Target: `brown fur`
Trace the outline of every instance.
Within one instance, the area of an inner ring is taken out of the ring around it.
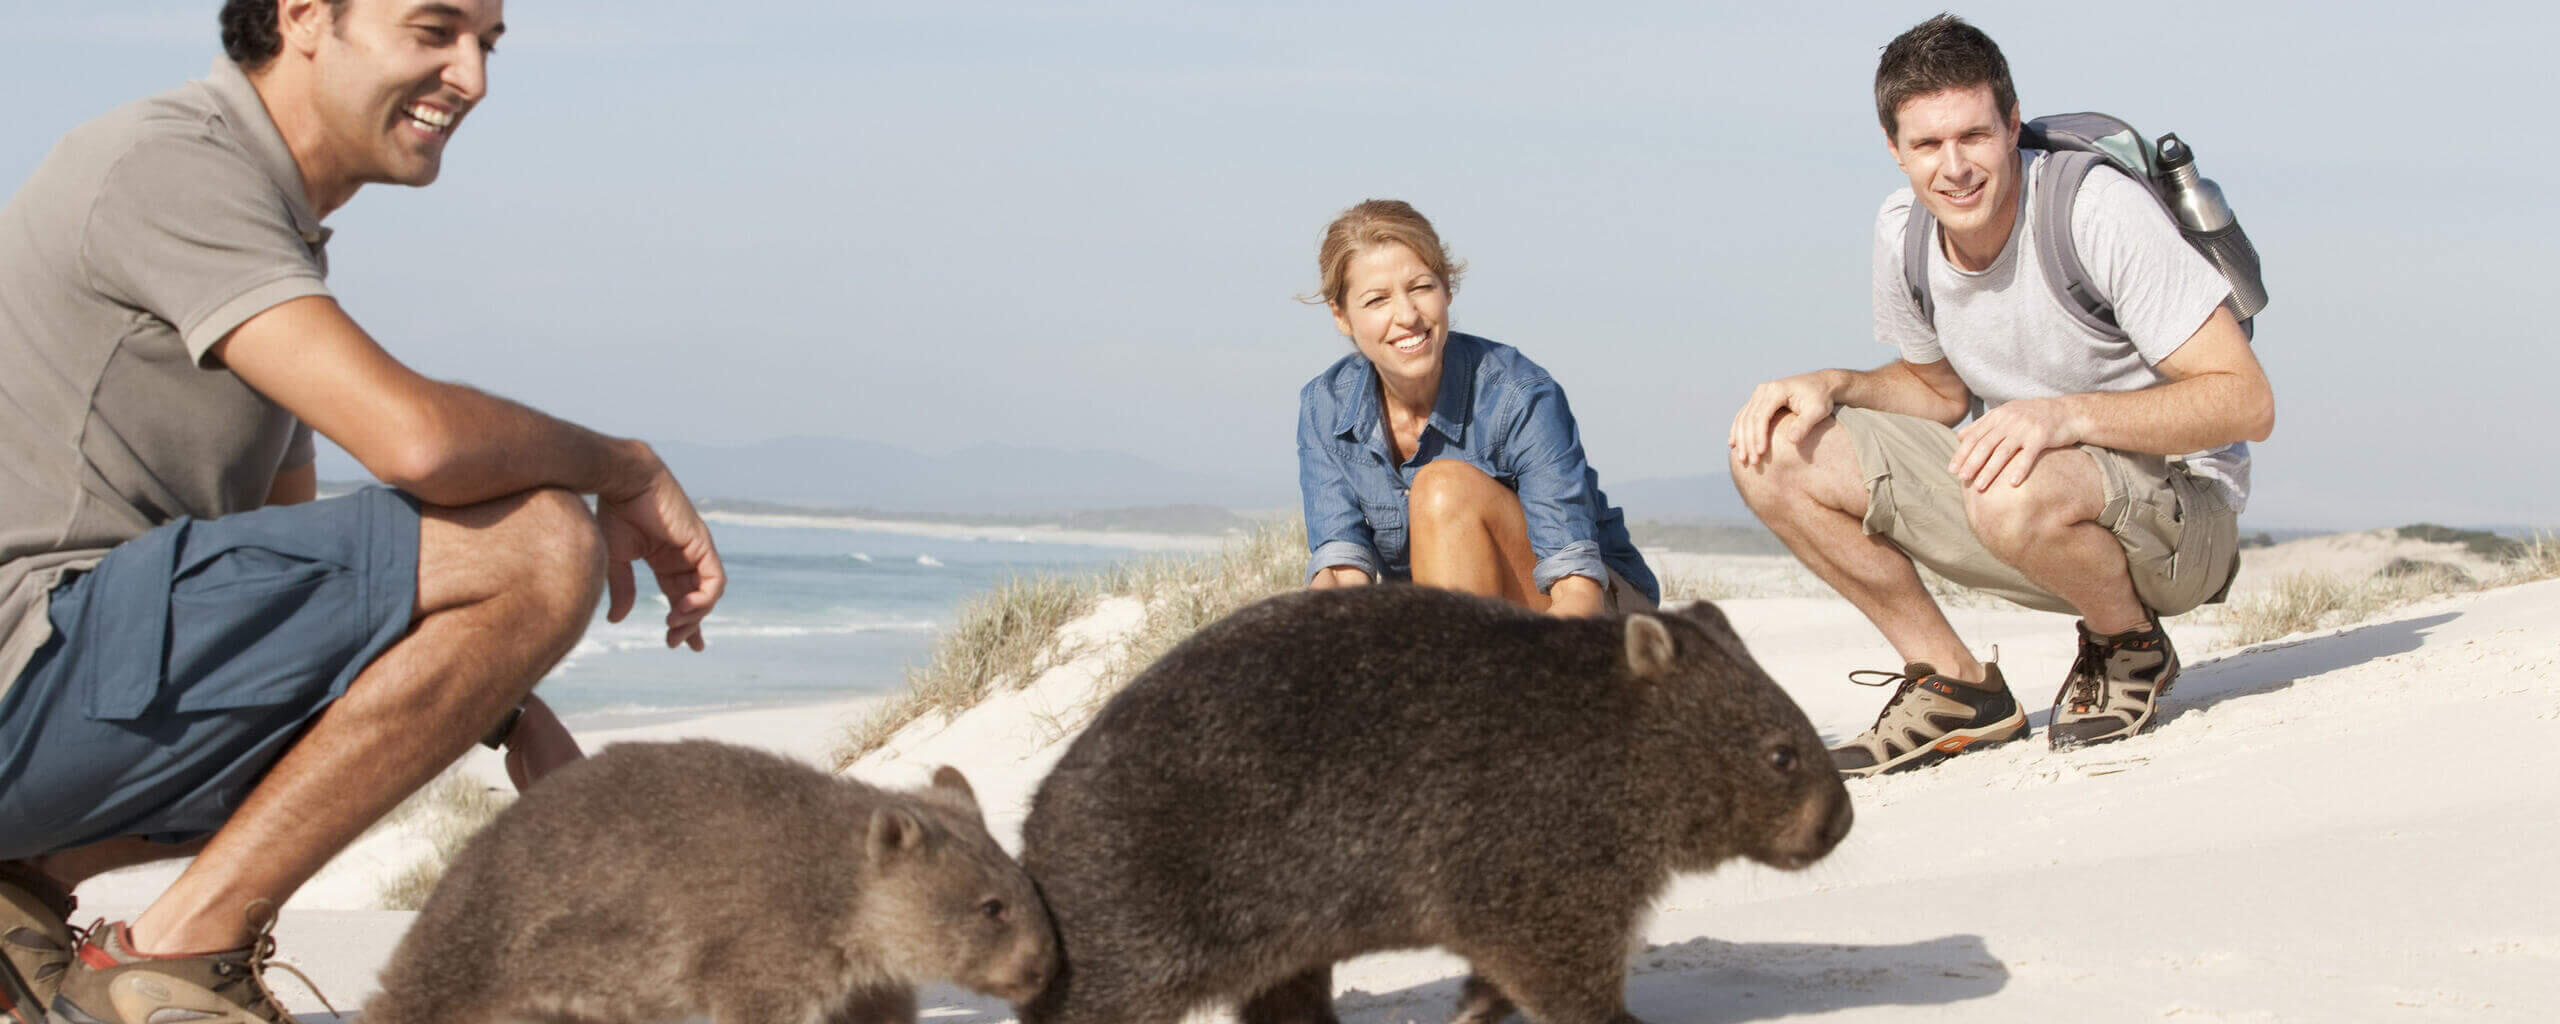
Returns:
[[[1045,992],[1022,1008],[1025,1024],[1170,1024],[1203,1003],[1242,1003],[1247,1022],[1331,1022],[1330,964],[1387,948],[1443,946],[1472,962],[1460,1017],[1490,1023],[1517,1006],[1544,1024],[1622,1024],[1627,946],[1642,916],[1676,871],[1704,871],[1735,855],[1793,869],[1824,856],[1850,828],[1849,799],[1802,710],[1756,666],[1719,611],[1703,602],[1679,613],[1568,621],[1426,587],[1378,586],[1288,594],[1238,612],[1168,652],[1099,713],[1040,787],[1025,827],[1024,859],[1057,925],[1063,963]]]
[[[707,741],[617,745],[542,782],[464,847],[398,947],[361,1024],[472,1024],[504,1020],[650,1023],[706,1014],[719,1024],[903,1024],[915,1020],[914,984],[936,977],[1017,1001],[1038,990],[1056,964],[1054,936],[1036,892],[1015,862],[987,835],[974,795],[956,770],[943,768],[929,788],[912,793],[886,792],[766,753]]]

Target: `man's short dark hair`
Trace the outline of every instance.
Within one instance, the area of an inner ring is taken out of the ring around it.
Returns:
[[[1875,95],[1880,123],[1890,136],[1898,132],[1897,110],[1907,100],[1945,90],[1989,85],[1999,113],[2004,119],[2017,108],[2016,94],[2007,63],[1996,44],[1985,33],[1952,14],[1941,13],[1901,34],[1884,48],[1875,79]]]
[[[245,71],[255,71],[269,64],[281,51],[282,41],[278,23],[279,0],[226,0],[219,15],[223,45],[227,56]],[[342,15],[348,0],[327,0],[334,15]]]

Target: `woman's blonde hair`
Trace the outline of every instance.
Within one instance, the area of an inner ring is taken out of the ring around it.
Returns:
[[[1370,199],[1345,211],[1328,226],[1319,250],[1320,287],[1316,295],[1302,297],[1302,301],[1340,308],[1347,289],[1347,268],[1353,257],[1363,251],[1390,243],[1404,246],[1416,255],[1454,297],[1464,265],[1452,260],[1429,221],[1409,204],[1400,200]]]

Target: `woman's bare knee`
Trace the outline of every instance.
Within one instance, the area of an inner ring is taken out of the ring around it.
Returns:
[[[1507,500],[1515,509],[1518,504],[1517,495],[1474,465],[1455,459],[1442,459],[1426,465],[1417,471],[1408,499],[1409,518],[1417,529],[1427,523],[1442,525],[1488,521]]]

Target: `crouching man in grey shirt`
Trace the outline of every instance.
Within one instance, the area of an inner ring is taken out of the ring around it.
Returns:
[[[328,293],[323,220],[368,183],[430,184],[451,138],[484,96],[503,0],[230,0],[221,13],[226,54],[206,78],[114,111],[69,133],[0,215],[0,677],[0,1021],[282,1020],[256,973],[268,960],[275,909],[337,852],[479,740],[506,747],[519,786],[579,756],[576,744],[529,690],[581,637],[604,590],[617,620],[633,604],[632,560],[646,560],[668,600],[666,643],[695,647],[725,580],[711,537],[685,493],[647,445],[597,434],[508,401],[421,377],[377,346]],[[102,870],[192,852],[196,859],[139,917],[90,929],[75,948],[67,922],[75,886]],[[390,486],[316,502],[312,431],[336,441]]]
[[[1954,582],[2037,608],[2078,615],[2079,648],[2057,695],[2047,736],[2057,748],[2124,738],[2149,725],[2179,666],[2159,619],[2221,596],[2236,565],[2236,517],[2248,495],[2249,445],[2272,432],[2274,398],[2241,326],[2224,306],[2230,285],[2186,242],[2143,184],[2102,166],[2080,186],[2068,236],[2117,320],[2113,331],[2081,322],[2053,300],[2036,252],[2034,174],[2045,153],[2020,147],[2021,119],[2005,60],[1987,35],[1944,14],[1908,31],[1886,48],[1875,80],[1877,111],[1892,154],[1911,182],[1888,198],[1878,216],[1871,284],[1877,337],[1902,357],[1873,371],[1823,370],[1761,384],[1731,424],[1730,469],[1744,501],[1808,567],[1858,607],[1907,662],[1901,673],[1876,672],[1899,687],[1871,729],[1832,752],[1838,770],[1857,776],[1918,767],[1967,749],[2024,736],[2027,718],[1995,664],[1982,661],[1956,634],[1914,568],[1918,562]],[[1915,202],[1937,221],[1925,275],[1934,310],[1925,315],[1904,283],[1905,233]],[[1956,430],[1977,398],[1988,411]]]

